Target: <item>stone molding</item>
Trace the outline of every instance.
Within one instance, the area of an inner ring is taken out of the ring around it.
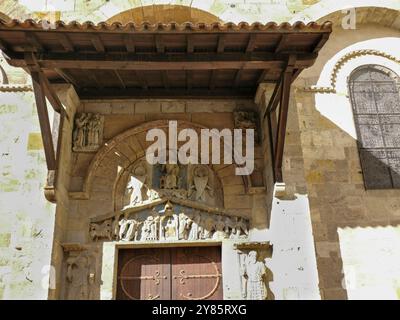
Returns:
[[[345,55],[339,59],[333,68],[331,74],[330,79],[331,85],[328,87],[320,87],[316,86],[306,87],[303,90],[306,92],[321,93],[325,94],[330,93],[337,94],[337,89],[336,87],[338,74],[344,65],[351,60],[363,56],[369,56],[367,55],[383,57],[390,60],[396,63],[400,64],[400,59],[394,56],[378,50],[368,49],[359,50],[353,51]]]

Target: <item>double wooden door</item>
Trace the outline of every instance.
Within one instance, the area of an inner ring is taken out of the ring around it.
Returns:
[[[179,247],[177,248],[123,249],[119,250],[117,295],[117,299],[126,300],[205,300],[222,300],[221,247]]]

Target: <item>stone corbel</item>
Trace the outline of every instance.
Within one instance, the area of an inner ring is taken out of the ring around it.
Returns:
[[[262,250],[268,250],[269,256],[272,256],[273,250],[273,245],[269,242],[242,242],[234,244],[234,249],[240,251],[249,250],[253,250],[257,251]]]

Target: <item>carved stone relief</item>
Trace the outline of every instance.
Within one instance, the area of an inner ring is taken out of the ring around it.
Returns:
[[[67,284],[66,289],[66,299],[71,300],[84,300],[93,299],[93,291],[98,282],[96,278],[95,269],[95,257],[87,251],[82,249],[78,251],[71,251],[68,253],[68,257],[66,261],[67,268],[66,273],[66,280]]]
[[[267,265],[269,253],[267,252],[271,250],[270,254],[272,255],[272,248],[269,244],[259,243],[242,243],[238,245],[238,253],[240,268],[240,274],[242,297],[248,300],[273,300],[273,295],[269,288],[269,283],[272,279],[272,274]]]
[[[98,221],[91,221],[89,233],[93,241],[107,240],[134,241],[175,241],[186,240],[190,241],[199,240],[245,239],[249,236],[249,221],[243,217],[231,216],[207,212],[203,210],[172,203],[168,201],[166,204],[160,204],[130,213],[127,211],[120,213],[113,217]]]
[[[186,199],[204,203],[211,206],[223,206],[223,198],[219,180],[215,176],[214,172],[207,165],[186,165],[176,164],[154,165],[148,164],[146,160],[142,159],[132,165],[121,177],[118,181],[116,189],[116,210],[132,208],[161,199],[168,198]]]
[[[234,125],[235,129],[240,129],[245,130],[250,129],[254,129],[254,133],[255,141],[259,141],[258,136],[259,138],[258,131],[258,117],[256,112],[248,111],[236,111],[238,112],[234,112]]]
[[[188,197],[193,199],[193,200],[206,202],[206,194],[208,193],[210,197],[214,197],[214,192],[211,181],[210,177],[209,168],[204,165],[195,165],[191,173],[190,183],[188,193]]]
[[[87,113],[83,113],[75,116],[75,125],[73,133],[73,152],[96,152],[102,144],[103,136],[103,129],[104,117],[98,114]]]

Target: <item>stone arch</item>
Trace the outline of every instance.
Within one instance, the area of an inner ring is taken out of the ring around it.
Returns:
[[[217,16],[206,11],[192,7],[179,5],[164,4],[166,5],[149,5],[130,9],[119,13],[111,17],[106,21],[109,23],[118,22],[125,24],[132,22],[139,24],[139,23],[148,22],[153,24],[160,23],[169,23],[173,22],[180,23],[190,22],[195,23],[206,23],[208,24],[216,22],[222,22]]]
[[[133,128],[127,130],[105,143],[92,160],[89,166],[85,179],[82,192],[70,192],[71,199],[95,199],[98,191],[107,191],[108,195],[107,199],[112,201],[112,197],[118,176],[128,169],[131,164],[145,156],[145,149],[154,142],[146,142],[145,136],[147,131],[153,128],[164,129],[168,128],[168,120],[157,120],[142,124]],[[241,184],[245,190],[245,181],[239,176],[235,176],[235,165],[214,164],[209,166],[213,171],[221,183],[222,191],[222,196],[224,193],[224,187],[233,183],[236,185]],[[201,125],[185,121],[178,121],[178,130],[187,128],[191,128],[200,133],[200,129],[208,129]]]
[[[353,115],[349,93],[348,81],[349,77],[354,70],[364,65],[372,64],[381,66],[391,70],[395,73],[400,74],[400,57],[395,48],[400,44],[400,39],[398,39],[393,38],[384,38],[372,39],[355,43],[338,52],[330,59],[324,62],[324,66],[318,72],[317,81],[315,86],[307,87],[304,90],[315,93],[315,98],[316,108],[321,114],[343,130],[353,138],[357,139],[356,129],[354,125]]]
[[[330,17],[335,24],[335,17],[340,16],[342,10],[347,10],[351,8],[361,9],[361,13],[368,13],[368,11],[378,9],[377,13],[390,13],[389,17],[400,10],[400,2],[393,0],[355,0],[349,1],[323,0],[296,14],[291,20],[292,23],[298,21],[308,22],[311,21],[327,21]],[[367,17],[368,20],[378,23],[380,23],[372,20],[377,19],[381,17]],[[364,19],[363,18],[360,14],[360,19]],[[396,23],[400,23],[398,19]]]

